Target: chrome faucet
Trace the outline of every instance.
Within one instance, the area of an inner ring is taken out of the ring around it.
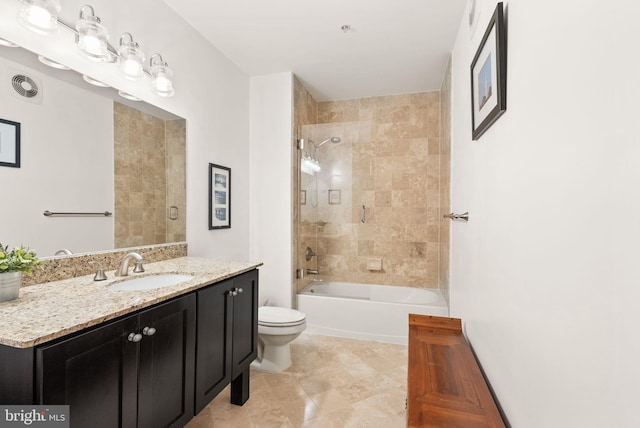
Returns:
[[[306,247],[305,252],[305,257],[307,261],[310,261],[312,257],[316,256],[316,254],[310,247]]]
[[[127,276],[128,274],[129,263],[132,258],[136,260],[135,264],[136,264],[133,270],[134,273],[141,273],[145,271],[143,266],[144,258],[139,254],[135,252],[132,252],[125,255],[115,272],[115,276]]]

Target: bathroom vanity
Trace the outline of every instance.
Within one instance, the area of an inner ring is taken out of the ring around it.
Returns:
[[[182,427],[223,389],[231,383],[231,403],[242,405],[249,397],[249,366],[257,354],[257,327],[258,263],[227,262],[187,257],[145,265],[145,276],[170,272],[189,275],[193,277],[178,284],[149,290],[133,291],[114,290],[109,287],[122,282],[121,278],[97,282],[88,276],[22,288],[19,300],[0,304],[0,404],[69,404],[73,426]]]

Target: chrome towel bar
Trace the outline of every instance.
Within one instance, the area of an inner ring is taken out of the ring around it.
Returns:
[[[108,217],[112,216],[112,212],[107,211],[101,212],[52,212],[47,210],[42,214],[47,217],[56,216],[101,216]]]
[[[443,215],[443,218],[448,218],[452,220],[462,220],[466,222],[468,222],[469,218],[469,214],[470,213],[466,212],[462,214],[458,214],[452,213]]]

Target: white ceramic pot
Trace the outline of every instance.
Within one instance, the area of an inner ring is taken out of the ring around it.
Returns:
[[[6,272],[4,273],[0,273],[0,302],[12,300],[18,298],[21,282],[22,272]]]

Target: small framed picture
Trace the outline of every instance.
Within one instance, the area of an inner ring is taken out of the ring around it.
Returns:
[[[209,163],[209,230],[231,228],[231,169],[220,165]]]
[[[300,193],[299,202],[300,200],[300,205],[306,205],[306,190],[301,190]]]
[[[341,202],[341,191],[339,190],[329,190],[328,193],[328,203],[331,204],[340,204]]]
[[[2,119],[0,119],[0,166],[20,168],[20,123]]]
[[[502,3],[498,3],[473,60],[471,66],[472,130],[472,139],[477,140],[506,110],[506,69],[507,65],[506,38]]]

